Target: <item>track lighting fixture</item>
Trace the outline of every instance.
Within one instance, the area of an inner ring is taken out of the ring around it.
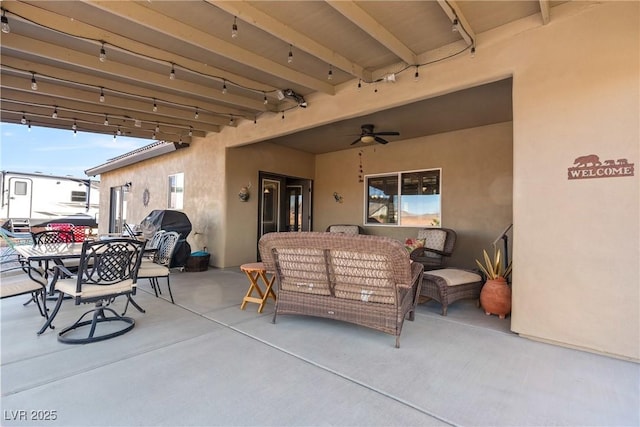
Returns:
[[[24,112],[21,119],[21,124],[25,125],[27,122],[27,120],[24,114]]]
[[[100,91],[99,101],[102,103],[105,102],[105,98],[103,90],[103,88],[101,88]]]
[[[189,126],[189,131],[188,133],[189,137],[193,136],[193,130],[192,126]]]
[[[292,45],[290,45],[290,49],[289,50],[287,62],[290,64],[293,62],[293,56],[292,49]]]
[[[2,11],[1,24],[1,29],[2,33],[8,34],[11,30],[8,22],[8,18],[5,15],[5,10]]]
[[[37,82],[35,78],[35,73],[32,72],[31,87],[32,90],[38,90],[38,86]]]
[[[357,89],[360,90],[362,86],[362,82],[360,78],[358,81]]]
[[[109,125],[108,117],[105,113],[105,116],[104,125],[107,126]]]
[[[198,119],[199,117],[199,113],[197,108],[196,107],[195,112],[194,119]]]
[[[237,38],[238,34],[237,19],[236,15],[235,17],[234,15],[234,20],[233,22],[231,34],[232,38]]]
[[[116,133],[115,131],[114,134],[113,138],[114,142],[115,142],[117,138]]]
[[[171,70],[169,76],[170,80],[175,80],[175,72],[174,65],[175,64],[171,63]]]
[[[30,120],[27,121],[28,130],[30,133],[31,129],[31,124]]]
[[[264,93],[263,97],[264,95],[264,99],[263,102],[266,106],[268,103],[268,99],[266,93]]]
[[[152,110],[153,112],[157,112],[158,110],[157,104],[155,98],[154,101]]]
[[[283,110],[282,112],[282,117],[281,117],[283,121],[285,118],[285,114]]]
[[[234,124],[234,120],[233,116],[231,116],[229,122],[229,126],[233,126]]]
[[[160,131],[159,124],[160,123],[157,123],[155,128],[155,132],[158,133]]]
[[[100,50],[99,57],[100,62],[105,62],[107,58],[105,49],[104,48],[104,42],[103,42]]]
[[[226,94],[227,93],[227,89],[226,82],[224,79],[223,81],[222,94]]]
[[[122,135],[122,131],[121,130],[119,126],[116,132],[117,135],[120,136]]]
[[[154,131],[152,134],[152,139],[156,139],[156,134]]]
[[[72,125],[72,130],[76,131],[77,129],[77,124],[74,118],[74,121]]]
[[[332,66],[330,64],[328,73],[327,78],[328,80],[332,80],[333,78]]]
[[[56,119],[58,118],[58,114],[57,107],[54,107],[54,110],[52,114],[52,118]]]
[[[414,77],[415,81],[418,81],[419,79],[419,69],[418,71],[419,67],[417,66],[416,65]]]
[[[474,58],[475,56],[476,49],[475,46],[472,46],[470,50],[471,57]]]
[[[452,32],[458,32],[458,26],[459,22],[457,18],[454,18],[452,25]]]

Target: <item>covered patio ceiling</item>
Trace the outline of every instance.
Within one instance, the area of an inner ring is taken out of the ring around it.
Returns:
[[[542,24],[549,22],[551,8],[562,1],[537,0],[527,1],[253,1],[26,1],[6,0],[1,3],[3,18],[1,62],[1,120],[5,122],[177,142],[190,142],[192,136],[201,137],[247,120],[253,121],[294,108],[323,108],[306,100],[315,93],[334,94],[338,86],[348,82],[365,87],[428,74],[428,65],[454,55],[471,55],[476,47],[477,35],[525,17],[538,14]],[[341,125],[305,130],[302,149],[312,152],[324,152],[347,148],[364,123],[374,123],[377,130],[400,130],[403,139],[437,132],[433,121],[419,119],[437,111],[438,117],[457,116],[456,126],[440,119],[447,131],[470,126],[453,109],[466,104],[474,123],[493,123],[511,119],[511,85],[509,80],[350,120]],[[496,90],[490,102],[479,102],[490,90]],[[274,142],[291,144],[289,136]],[[482,113],[482,122],[473,111]],[[5,32],[5,17],[10,30]]]

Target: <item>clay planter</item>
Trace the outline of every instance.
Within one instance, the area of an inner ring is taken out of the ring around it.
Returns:
[[[500,319],[504,319],[511,311],[511,289],[504,278],[500,277],[499,278],[487,280],[482,289],[480,295],[480,303],[482,307],[487,315],[495,314],[499,316]]]

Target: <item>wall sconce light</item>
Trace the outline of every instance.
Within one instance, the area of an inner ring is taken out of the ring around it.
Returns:
[[[129,193],[132,186],[132,182],[128,182],[123,185],[123,189],[124,193]]]
[[[343,197],[336,192],[334,192],[333,195],[334,199],[336,203],[343,203]]]
[[[239,199],[243,202],[247,202],[250,196],[249,188],[250,189],[251,188],[251,184],[250,182],[247,186],[243,187],[241,187],[240,191],[238,194]]]

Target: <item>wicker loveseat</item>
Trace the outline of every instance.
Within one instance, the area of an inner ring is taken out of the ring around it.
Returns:
[[[396,336],[396,347],[399,347],[399,340],[405,317],[412,320],[422,284],[423,266],[419,263],[412,263],[402,243],[386,237],[359,235],[348,235],[340,233],[299,232],[295,233],[268,233],[259,240],[259,250],[266,269],[276,274],[277,299],[273,322],[279,314],[293,314],[315,316],[335,319],[353,323],[391,334]]]

